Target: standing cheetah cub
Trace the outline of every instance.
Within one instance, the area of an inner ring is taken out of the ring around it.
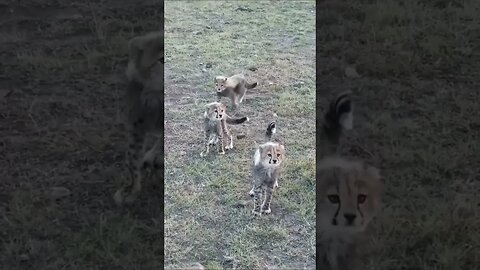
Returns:
[[[271,207],[270,209],[273,193],[273,189],[278,186],[278,181],[285,158],[285,148],[283,144],[272,141],[272,137],[276,132],[276,126],[275,122],[271,122],[268,126],[266,132],[266,136],[267,142],[261,145],[259,145],[254,155],[253,174],[253,188],[250,190],[249,195],[254,197],[254,206],[252,213],[257,216],[261,216],[262,213],[267,214],[271,213]],[[262,204],[260,204],[262,195],[264,195],[264,199]]]
[[[320,136],[321,158],[317,166],[317,195],[316,220],[317,227],[316,234],[317,247],[316,252],[317,268],[325,270],[347,270],[362,269],[357,263],[356,248],[363,244],[359,239],[380,207],[383,186],[378,169],[361,161],[355,161],[340,157],[337,153],[338,143],[343,130],[352,129],[353,109],[349,93],[341,93],[335,100],[331,102],[329,110],[325,115]]]
[[[226,107],[224,104],[217,102],[213,102],[206,105],[206,109],[204,115],[205,144],[205,151],[202,151],[200,155],[203,157],[209,153],[209,149],[211,145],[218,145],[218,152],[221,154],[225,154],[225,149],[233,149],[233,136],[229,130],[227,124],[240,124],[245,122],[249,120],[248,117],[234,118],[230,117],[226,112]],[[230,143],[224,147],[224,134],[228,136],[230,140]]]
[[[127,129],[128,142],[127,161],[127,166],[130,172],[130,178],[115,192],[114,199],[117,204],[130,203],[134,201],[141,189],[141,181],[145,177],[146,167],[150,166],[160,170],[163,174],[163,161],[155,159],[158,152],[163,152],[163,112],[164,108],[163,87],[164,41],[163,43],[163,33],[151,33],[146,35],[136,37],[130,40],[128,45],[129,51],[129,61],[126,71],[126,75],[128,82],[125,99],[126,117],[125,122]],[[149,134],[155,135],[157,138],[152,148],[146,152],[145,138]]]

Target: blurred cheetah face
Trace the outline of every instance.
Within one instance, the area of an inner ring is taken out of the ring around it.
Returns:
[[[224,104],[217,102],[213,102],[206,105],[206,110],[203,117],[208,118],[212,121],[221,121],[225,116],[226,111],[226,107]]]
[[[217,92],[221,92],[225,90],[226,86],[226,84],[227,78],[223,76],[219,76],[215,77],[215,87]]]
[[[362,163],[349,161],[338,158],[329,158],[321,162],[317,168],[317,176],[319,188],[320,203],[317,207],[317,224],[323,228],[330,230],[354,233],[363,231],[380,208],[380,199],[383,187],[379,173],[377,169]]]
[[[273,142],[267,142],[267,143],[260,145],[256,152],[254,157],[254,161],[255,165],[262,164],[263,167],[268,168],[274,168],[280,166],[284,160],[285,156],[285,147],[279,143]]]

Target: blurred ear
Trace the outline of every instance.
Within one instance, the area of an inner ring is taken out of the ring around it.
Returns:
[[[254,165],[258,165],[261,161],[261,155],[263,151],[263,149],[262,145],[259,145],[256,150],[254,156]]]
[[[210,105],[205,105],[205,109],[204,116],[207,117],[208,117],[208,114]]]
[[[140,47],[139,41],[140,43],[140,37],[135,37],[131,39],[128,44],[129,53],[129,57],[130,61],[133,61],[134,65],[137,69],[140,67],[141,67],[141,63],[143,51]]]
[[[128,42],[128,46],[129,54],[130,58],[135,58],[138,54],[140,50],[140,48],[138,46],[139,38],[137,37],[135,37],[129,40],[131,41]]]
[[[379,169],[373,166],[366,164],[364,164],[364,172],[365,176],[369,181],[372,185],[372,189],[379,194],[383,193],[383,186],[381,174]]]

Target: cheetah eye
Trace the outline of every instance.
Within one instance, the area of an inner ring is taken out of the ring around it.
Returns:
[[[269,157],[273,157],[272,156],[270,153],[266,155]]]
[[[280,154],[277,154],[277,157],[280,157]]]
[[[367,197],[367,196],[363,194],[359,194],[357,197],[357,200],[359,204],[360,204],[364,203]]]
[[[330,202],[334,204],[338,204],[340,200],[338,195],[328,195],[327,197]]]

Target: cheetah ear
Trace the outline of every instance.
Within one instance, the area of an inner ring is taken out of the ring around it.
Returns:
[[[260,144],[255,151],[254,158],[254,165],[258,165],[261,161],[262,151],[263,153],[263,149]]]
[[[365,176],[373,183],[374,187],[374,188],[378,193],[382,193],[383,191],[383,186],[381,174],[379,169],[373,166],[364,163],[364,168]]]
[[[208,113],[210,105],[208,104],[204,106],[206,107],[205,108],[204,117],[208,117]]]
[[[379,169],[378,169],[375,167],[368,164],[364,164],[365,173],[369,178],[374,179],[379,181],[381,178]]]
[[[256,142],[255,141],[256,149],[259,150],[260,154],[264,151],[264,145],[262,144],[260,144]]]

